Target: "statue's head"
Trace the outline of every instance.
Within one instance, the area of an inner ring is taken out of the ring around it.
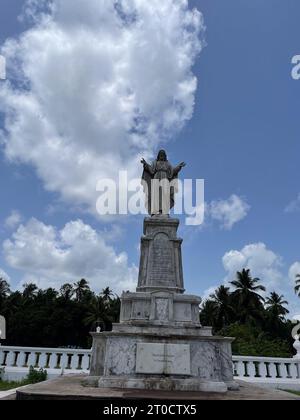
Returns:
[[[158,154],[157,160],[160,161],[167,161],[167,155],[165,150],[160,150]]]

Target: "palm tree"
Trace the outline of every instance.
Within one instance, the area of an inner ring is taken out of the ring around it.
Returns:
[[[106,305],[102,297],[95,297],[92,302],[86,317],[84,320],[85,325],[90,326],[90,327],[95,326],[100,323],[104,325],[105,330],[106,329],[106,325],[111,324],[112,320],[109,314],[108,313]]]
[[[119,323],[120,317],[121,301],[119,297],[114,298],[116,299],[112,299],[110,300],[109,309],[110,317],[114,323]]]
[[[55,302],[59,293],[54,289],[53,288],[49,288],[45,290],[39,290],[37,297],[47,302]]]
[[[257,292],[265,292],[266,288],[258,283],[260,282],[260,279],[256,278],[253,279],[250,273],[250,270],[243,269],[243,272],[237,272],[237,279],[229,283],[236,288],[236,292],[234,292],[247,300],[249,297],[257,299],[260,301],[264,301],[263,297]]]
[[[232,305],[232,296],[230,292],[230,288],[226,287],[222,284],[210,297],[211,300],[216,303],[217,306],[215,314],[217,323],[220,329],[230,324],[234,316],[234,309]]]
[[[10,287],[7,281],[2,278],[0,278],[0,300],[2,300],[6,298],[11,292]]]
[[[33,283],[23,284],[24,291],[23,289],[23,295],[24,299],[32,299],[36,296],[38,291],[38,287],[34,284]]]
[[[105,302],[109,302],[110,301],[112,296],[113,296],[113,294],[112,290],[108,287],[104,289],[103,289],[101,294]]]
[[[81,279],[80,281],[74,284],[74,294],[75,292],[77,302],[81,302],[85,293],[85,292],[90,291],[89,283],[84,279]]]
[[[276,293],[277,292],[272,292],[270,296],[270,297],[267,298],[266,303],[266,308],[268,312],[269,313],[270,313],[273,319],[278,319],[282,321],[283,321],[285,317],[289,312],[289,310],[284,306],[289,304],[288,303],[285,299],[284,301],[284,296],[281,295],[281,296]]]
[[[211,300],[207,300],[203,302],[202,307],[200,314],[200,318],[202,325],[207,326],[215,326],[216,319],[218,310],[218,307],[216,302]]]
[[[243,272],[237,272],[237,279],[229,283],[234,286],[235,290],[233,294],[233,299],[236,300],[236,304],[240,315],[240,320],[243,322],[248,322],[254,320],[262,320],[263,316],[263,305],[264,299],[259,292],[265,292],[266,288],[259,283],[260,279],[256,278],[252,278],[251,274],[249,269],[243,269]]]
[[[74,289],[72,285],[70,284],[64,284],[60,289],[60,295],[63,299],[67,301],[71,300],[74,294]]]
[[[296,277],[296,281],[295,292],[300,298],[300,275],[299,273]]]

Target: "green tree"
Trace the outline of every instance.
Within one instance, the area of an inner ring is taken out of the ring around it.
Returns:
[[[229,283],[235,288],[233,295],[234,304],[239,315],[239,320],[244,323],[247,322],[253,322],[262,321],[264,309],[263,306],[264,299],[259,292],[265,292],[266,288],[260,284],[260,279],[251,277],[250,270],[243,269],[243,272],[237,272],[237,279]]]
[[[205,326],[214,327],[215,329],[216,323],[215,325],[217,314],[218,308],[216,302],[208,299],[203,302],[202,307],[200,314],[200,320],[202,325]]]
[[[284,320],[287,314],[289,314],[289,310],[285,307],[288,303],[285,299],[284,301],[284,296],[280,295],[275,292],[272,292],[270,296],[266,300],[266,306],[267,312],[271,315],[273,319],[278,319],[282,321]]]
[[[233,301],[232,300],[232,295],[229,288],[222,285],[215,291],[216,292],[209,297],[216,304],[215,313],[215,323],[219,329],[220,329],[228,325],[233,321],[235,313],[234,309],[232,305]]]
[[[117,297],[115,298],[110,300],[109,310],[110,314],[110,317],[113,323],[118,323],[120,319],[120,313],[121,305],[121,301],[119,297]]]
[[[28,284],[24,284],[23,289],[24,287],[23,293],[23,297],[28,300],[33,299],[36,297],[38,290],[38,286],[32,283],[26,283]]]
[[[103,289],[101,294],[105,302],[109,302],[110,301],[112,296],[113,296],[113,294],[112,290],[108,287],[104,289]]]
[[[84,279],[81,279],[80,281],[74,284],[74,292],[76,297],[76,301],[79,302],[81,302],[85,294],[85,293],[90,291],[89,283]]]
[[[99,297],[96,297],[91,303],[90,307],[84,320],[85,325],[89,326],[91,328],[95,328],[97,325],[102,324],[104,330],[107,330],[107,326],[110,325],[113,320],[111,315],[108,310],[108,308],[102,296]]]
[[[9,283],[4,279],[2,278],[0,278],[0,301],[5,299],[11,292]]]
[[[90,331],[96,321],[102,322],[105,330],[111,330],[112,322],[119,322],[120,299],[114,295],[110,289],[106,288],[105,296],[96,297],[89,287],[86,280],[76,283],[76,299],[72,298],[75,293],[74,286],[69,284],[62,286],[59,292],[51,288],[39,290],[35,284],[25,284],[23,293],[18,291],[10,293],[5,284],[1,283],[3,302],[0,301],[0,313],[7,319],[8,327],[6,344],[13,346],[48,347],[58,348],[62,347],[91,348],[91,342]]]
[[[68,284],[64,284],[60,289],[60,297],[64,299],[63,300],[67,301],[71,300],[74,295],[75,291],[74,290],[73,285],[66,283]]]
[[[220,331],[219,334],[227,337],[234,337],[235,339],[232,349],[234,355],[243,356],[272,357],[290,358],[292,355],[292,348],[287,340],[276,338],[272,338],[269,334],[258,327],[247,324],[236,323],[229,326]]]

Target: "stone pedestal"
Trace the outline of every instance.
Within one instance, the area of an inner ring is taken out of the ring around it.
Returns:
[[[89,383],[92,383],[101,388],[124,388],[158,390],[196,391],[226,393],[229,389],[238,389],[233,379],[231,344],[233,340],[229,338],[213,337],[211,328],[201,326],[199,318],[199,306],[202,300],[198,297],[184,294],[184,287],[181,250],[182,240],[177,237],[178,220],[162,216],[144,219],[144,235],[141,241],[141,258],[137,293],[123,293],[121,300],[120,324],[113,325],[113,332],[93,333],[93,350]]]
[[[184,293],[183,273],[182,264],[182,258],[181,251],[182,239],[177,237],[177,232],[179,225],[179,220],[162,216],[158,217],[154,217],[145,219],[144,224],[144,235],[141,241],[141,257],[137,292],[150,292],[154,290],[164,291],[170,291],[178,293]]]
[[[195,296],[175,294],[176,293],[161,291],[155,291],[146,293],[129,293],[123,294],[120,319],[121,324],[125,324],[138,325],[145,322],[148,326],[153,325],[160,325],[184,327],[188,326],[198,328],[200,327],[199,320],[199,306],[202,300]]]
[[[202,336],[201,328],[197,331],[180,331],[169,329],[151,328],[148,332],[147,327],[129,327],[118,329],[110,333],[93,334],[94,341],[91,368],[91,382],[96,382],[100,388],[124,388],[160,390],[192,391],[225,393],[230,389],[236,389],[237,385],[233,381],[231,345],[232,340],[218,337]]]

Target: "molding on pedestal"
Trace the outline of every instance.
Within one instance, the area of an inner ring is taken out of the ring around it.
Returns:
[[[195,296],[185,295],[163,291],[157,291],[150,293],[123,293],[121,300],[121,308],[120,323],[132,323],[141,322],[148,323],[148,326],[158,324],[158,325],[179,326],[187,326],[200,327],[199,310],[201,299]]]

